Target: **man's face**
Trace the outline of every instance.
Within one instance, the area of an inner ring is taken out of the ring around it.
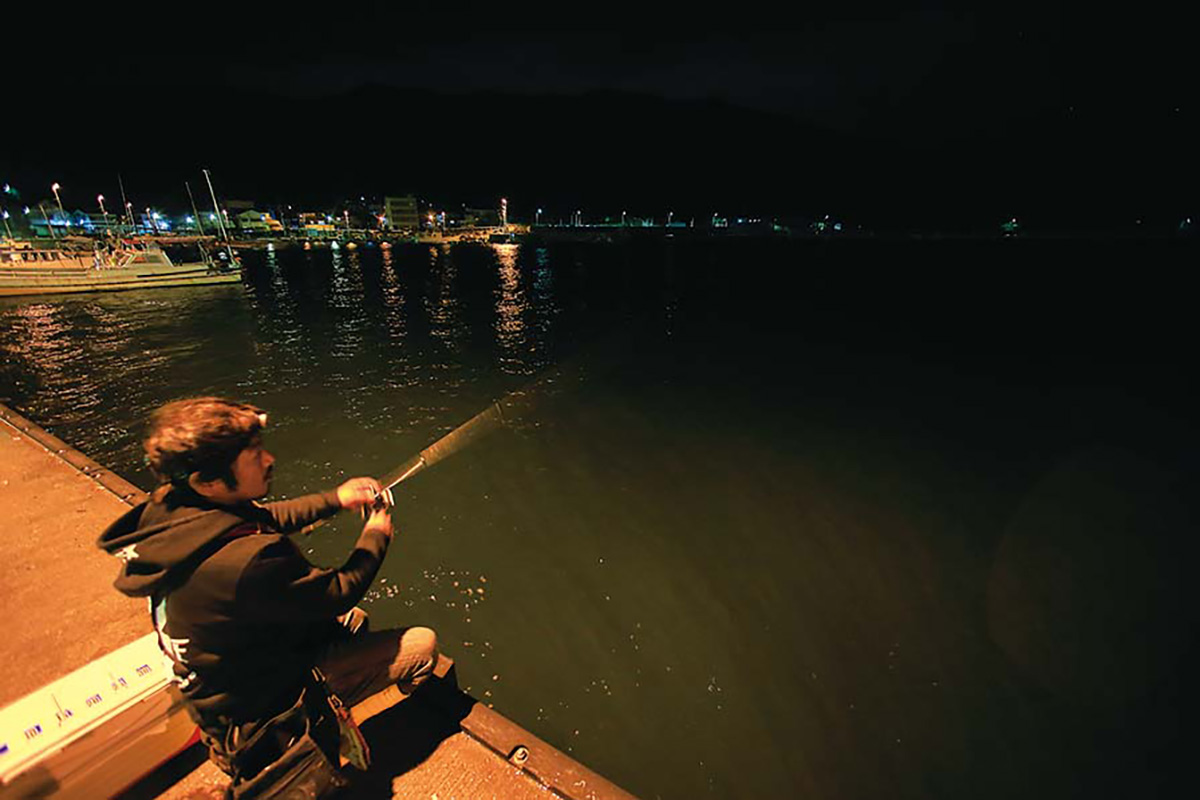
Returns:
[[[251,444],[241,451],[232,466],[233,475],[236,481],[234,492],[237,500],[254,500],[262,498],[269,493],[275,458],[264,448],[260,438],[256,438]]]

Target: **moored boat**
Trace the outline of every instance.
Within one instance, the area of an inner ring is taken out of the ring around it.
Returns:
[[[175,264],[162,249],[153,245],[128,244],[117,247],[85,251],[32,248],[20,243],[0,244],[0,296],[93,292],[201,285],[237,283],[243,279],[238,264],[213,260],[205,254],[202,261]]]

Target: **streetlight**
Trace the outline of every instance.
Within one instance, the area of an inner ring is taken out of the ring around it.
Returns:
[[[150,221],[156,235],[159,233],[157,223],[156,221],[158,217],[158,213],[152,213],[150,208],[148,206],[145,210],[145,212]]]
[[[6,233],[8,239],[13,239],[12,233],[8,221],[10,215],[7,210],[2,210],[2,216]]]
[[[104,204],[104,196],[100,193],[97,197],[98,203],[103,216],[104,224],[106,232],[107,232],[108,226],[107,213]]]
[[[125,207],[132,233],[136,235],[136,224],[132,209],[132,203],[128,201],[125,202]]]
[[[59,208],[60,212],[65,218],[65,211],[62,205],[59,193],[59,190],[61,187],[59,183],[56,182],[52,184],[52,191],[56,199],[56,202]]]
[[[627,211],[623,210],[621,216],[621,226],[625,228],[626,222],[626,212]]]
[[[537,208],[535,216],[535,225],[540,225],[540,217],[543,212],[542,208]]]
[[[667,216],[666,227],[670,227],[671,225],[672,218],[673,214],[673,211],[669,211]]]

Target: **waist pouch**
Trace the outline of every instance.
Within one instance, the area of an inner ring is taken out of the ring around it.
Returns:
[[[209,742],[212,759],[233,779],[226,796],[235,800],[273,799],[284,800],[313,800],[330,796],[349,784],[340,773],[336,763],[341,735],[336,710],[341,704],[331,705],[331,697],[321,680],[307,683],[296,703],[285,711],[256,726],[245,741],[238,741],[239,735],[247,726],[230,726],[223,743]]]

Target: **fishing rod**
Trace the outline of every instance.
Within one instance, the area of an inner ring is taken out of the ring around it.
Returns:
[[[551,389],[573,381],[578,383],[585,375],[578,360],[555,368],[537,380],[502,397],[444,436],[380,478],[381,490],[376,496],[374,507],[386,507],[394,505],[391,491],[394,487],[455,454],[500,428],[517,424],[529,416],[531,412],[547,398]]]
[[[507,423],[501,401],[497,401],[422,451],[380,478],[381,489],[370,507],[375,508],[391,507],[395,504],[391,490],[408,479],[465,448],[470,444]]]
[[[504,395],[433,443],[388,472],[379,479],[381,489],[370,504],[361,509],[364,516],[371,510],[389,508],[395,505],[392,489],[473,444],[501,427],[513,427],[528,419],[557,389],[563,391],[606,372],[622,361],[639,337],[639,326],[629,321],[590,346],[585,353],[579,353],[527,384]],[[319,520],[301,530],[305,535],[325,524],[326,520]]]
[[[362,509],[364,516],[372,509],[384,509],[395,505],[392,490],[398,485],[468,447],[501,427],[512,427],[527,419],[533,410],[549,397],[552,389],[580,382],[589,371],[584,369],[579,358],[553,369],[540,378],[503,396],[463,423],[380,478],[381,488],[370,505]],[[306,534],[325,524],[325,520],[318,520],[301,531]]]

